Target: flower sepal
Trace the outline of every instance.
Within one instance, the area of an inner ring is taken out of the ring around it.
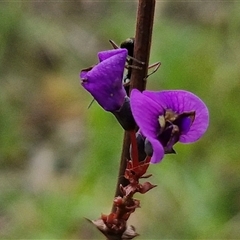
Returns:
[[[130,105],[130,101],[129,97],[125,96],[124,101],[120,109],[112,112],[120,124],[126,131],[130,131],[135,129],[136,125],[135,121],[133,117]]]

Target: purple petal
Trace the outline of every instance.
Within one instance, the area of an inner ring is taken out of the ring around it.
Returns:
[[[148,91],[144,91],[143,94],[149,97],[156,102],[166,109],[170,109],[179,114],[185,112],[191,111],[195,111],[196,115],[195,114],[195,119],[189,130],[181,135],[179,141],[183,143],[188,143],[193,142],[199,139],[206,131],[209,124],[209,114],[208,109],[202,100],[198,97],[192,93],[187,91],[181,90],[171,90],[167,91],[156,92]],[[185,122],[185,130],[187,127],[187,122]]]
[[[160,126],[158,120],[159,116],[163,114],[164,110],[161,106],[142,94],[139,90],[135,89],[134,88],[131,92],[130,98],[130,102],[132,113],[136,122],[139,127],[141,132],[148,140],[151,144],[153,149],[153,154],[151,158],[151,163],[157,163],[161,161],[164,155],[164,150],[162,145],[157,139],[157,135],[159,131]]]
[[[150,162],[154,164],[157,163],[158,163],[163,159],[164,155],[164,149],[162,145],[157,139],[153,138],[148,138],[148,140],[151,144],[153,149],[153,154],[151,158],[151,161]]]
[[[86,78],[86,74],[87,76],[88,71],[81,71],[80,74],[80,78],[83,80],[87,79]]]
[[[100,62],[104,61],[104,60],[112,57],[117,55],[117,58],[122,58],[124,59],[124,63],[125,63],[127,55],[127,49],[121,48],[117,49],[109,50],[99,52],[98,55],[99,60]]]
[[[122,84],[122,80],[123,76],[126,59],[127,51],[116,52],[116,50],[108,50],[105,56],[104,52],[100,52],[100,58],[103,53],[103,61],[96,65],[89,71],[83,70],[80,74],[82,81],[82,85],[86,90],[90,92],[95,99],[105,110],[110,111],[115,111],[119,109],[122,105],[124,101],[126,94],[125,90]]]
[[[184,134],[188,133],[191,127],[192,123],[192,119],[189,117],[185,117],[181,120],[180,125],[181,133]]]
[[[157,135],[160,129],[158,119],[160,115],[163,115],[164,111],[162,107],[147,96],[143,95],[139,90],[135,89],[134,88],[131,92],[130,99],[130,103],[133,116],[143,135],[147,138],[157,138]]]

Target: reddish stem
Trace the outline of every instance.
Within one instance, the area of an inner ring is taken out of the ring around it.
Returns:
[[[139,163],[138,158],[138,150],[136,136],[135,131],[131,131],[130,133],[131,139],[131,152],[132,150],[131,156],[132,164],[133,168],[137,167]]]

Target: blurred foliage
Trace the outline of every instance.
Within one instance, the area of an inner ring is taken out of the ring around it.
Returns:
[[[84,218],[94,219],[110,211],[116,184],[123,132],[112,115],[103,111],[96,103],[87,109],[92,97],[81,88],[78,75],[81,68],[94,64],[97,60],[96,52],[110,47],[107,39],[112,39],[118,43],[130,36],[134,36],[137,1],[61,1],[57,2],[25,1],[16,3],[0,2],[0,79],[1,83],[0,110],[0,238],[8,239],[104,239]],[[193,92],[202,98],[210,109],[210,127],[205,136],[197,143],[190,145],[176,145],[177,155],[169,155],[159,164],[150,166],[149,172],[154,173],[151,182],[159,186],[140,198],[142,207],[131,216],[129,223],[135,225],[140,235],[139,239],[240,239],[240,149],[238,145],[240,128],[238,107],[240,103],[240,44],[240,4],[236,2],[209,1],[205,2],[157,2],[153,36],[151,62],[161,61],[162,65],[156,74],[149,78],[148,89],[185,89]]]

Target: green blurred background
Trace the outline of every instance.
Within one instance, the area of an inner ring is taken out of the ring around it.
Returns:
[[[68,1],[48,2],[40,1],[0,2],[0,79],[1,83],[0,104],[0,239],[105,239],[102,235],[87,222],[85,218],[96,219],[103,213],[109,213],[111,206],[116,184],[123,132],[112,115],[105,112],[95,103],[87,110],[91,97],[79,84],[79,70],[97,62],[96,52],[111,48],[108,42],[109,38],[118,43],[134,35],[137,1]],[[165,89],[185,89],[193,92],[202,98],[210,109],[210,125],[208,131],[200,141],[191,145],[176,144],[177,155],[169,155],[159,164],[150,166],[149,173],[153,174],[151,182],[159,186],[144,195],[135,195],[141,202],[141,207],[131,217],[128,223],[134,225],[140,235],[139,239],[240,239],[240,150],[239,143],[240,121],[240,3],[236,1],[208,1],[191,2],[157,1],[152,46],[151,63],[161,61],[162,65],[158,71],[149,78],[148,89],[156,90]]]

